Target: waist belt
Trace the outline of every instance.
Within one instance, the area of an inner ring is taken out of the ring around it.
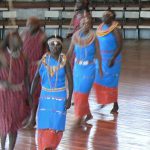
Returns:
[[[42,86],[42,90],[49,92],[54,92],[61,91],[65,91],[66,89],[66,87],[56,88],[54,88],[50,89]]]
[[[80,65],[88,65],[94,63],[94,61],[90,61],[86,60],[88,61],[78,60],[76,57],[75,59],[75,63],[79,64]]]

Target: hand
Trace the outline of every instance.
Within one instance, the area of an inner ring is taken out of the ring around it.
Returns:
[[[72,37],[73,33],[68,33],[66,37],[67,39]]]
[[[109,63],[108,64],[109,67],[112,67],[114,64],[115,63],[115,59],[110,59]]]
[[[66,110],[70,108],[71,106],[71,99],[67,99],[66,104]]]
[[[27,129],[31,129],[34,128],[35,124],[36,124],[35,120],[32,116],[32,114],[27,121],[26,119],[24,123],[23,122],[23,127]]]

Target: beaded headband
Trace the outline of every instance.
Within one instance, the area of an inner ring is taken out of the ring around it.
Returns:
[[[54,42],[55,46],[56,44],[57,43],[61,43],[59,44],[63,45],[62,41],[60,39],[56,38],[52,38],[48,40],[47,43],[50,44],[52,43],[50,42]]]

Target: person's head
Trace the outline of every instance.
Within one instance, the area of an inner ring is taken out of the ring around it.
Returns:
[[[92,18],[90,14],[86,12],[85,13],[83,18],[80,22],[80,28],[81,28],[83,32],[87,32],[91,29],[92,25]]]
[[[37,17],[33,16],[31,17],[29,17],[27,21],[26,26],[28,27],[31,34],[35,33],[39,30],[40,26],[40,21]]]
[[[79,1],[77,1],[75,7],[76,11],[79,11],[83,9],[84,7],[83,8],[83,3]]]
[[[85,9],[88,9],[89,5],[89,0],[82,0],[82,3]]]
[[[110,24],[115,20],[116,16],[115,12],[111,10],[106,11],[103,15],[102,20],[105,24]]]
[[[23,43],[22,42],[21,37],[19,35],[18,31],[12,31],[14,32],[9,32],[4,39],[3,43],[3,47],[4,49],[9,48],[10,51],[15,52],[16,51],[20,51]]]
[[[58,36],[53,36],[55,35],[51,36],[47,39],[47,47],[51,54],[59,56],[62,51],[63,43],[63,38],[62,37],[57,35]]]

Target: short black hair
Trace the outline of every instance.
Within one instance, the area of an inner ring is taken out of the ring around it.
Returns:
[[[108,11],[112,13],[113,15],[112,19],[115,20],[116,19],[116,15],[115,11],[109,9]]]

